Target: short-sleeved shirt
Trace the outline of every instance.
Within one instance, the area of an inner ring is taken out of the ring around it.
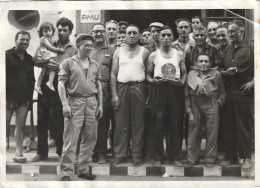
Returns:
[[[205,43],[205,44],[201,52],[199,50],[197,46],[198,45],[192,46],[190,46],[189,50],[190,51],[186,53],[185,62],[186,68],[189,73],[191,69],[191,66],[196,66],[197,62],[197,59],[199,55],[204,54],[208,55],[210,58],[210,62],[211,60],[212,67],[218,67],[221,61],[221,55],[218,49]]]
[[[254,76],[254,46],[252,42],[244,40],[242,40],[240,44],[240,45],[235,48],[233,44],[231,44],[224,50],[223,55],[222,61],[220,67],[220,69],[226,70],[231,67],[237,67],[237,74],[234,76],[225,78],[225,87],[235,91],[240,91],[240,89],[244,84],[253,80]]]
[[[59,81],[62,80],[66,80],[66,89],[68,93],[68,95],[93,95],[98,93],[98,91],[96,81],[101,79],[99,65],[95,60],[89,59],[89,64],[88,68],[87,75],[84,69],[79,60],[77,55],[75,55],[70,58],[66,59],[62,62],[60,66],[59,77]]]
[[[99,63],[100,67],[100,72],[102,77],[102,81],[107,82],[111,81],[110,80],[111,71],[113,55],[115,50],[116,49],[110,46],[106,45],[102,47],[97,49],[93,49],[91,54],[90,57],[91,58],[95,60],[95,61]]]

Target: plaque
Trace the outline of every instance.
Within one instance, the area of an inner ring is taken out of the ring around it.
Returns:
[[[175,77],[176,73],[176,69],[174,65],[170,63],[167,63],[163,65],[161,69],[162,74],[165,78],[169,79],[173,79]]]

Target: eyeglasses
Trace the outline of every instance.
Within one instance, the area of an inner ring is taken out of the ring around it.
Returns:
[[[95,34],[101,33],[102,34],[106,33],[105,32],[105,30],[93,30],[92,32]]]

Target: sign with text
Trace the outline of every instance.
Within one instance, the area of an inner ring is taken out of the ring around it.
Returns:
[[[80,21],[82,23],[100,23],[101,21],[101,11],[99,10],[81,10]]]

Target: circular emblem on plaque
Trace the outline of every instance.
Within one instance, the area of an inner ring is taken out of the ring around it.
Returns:
[[[161,69],[162,74],[165,78],[172,79],[175,77],[176,73],[176,69],[174,65],[170,63],[167,63],[163,65]]]

